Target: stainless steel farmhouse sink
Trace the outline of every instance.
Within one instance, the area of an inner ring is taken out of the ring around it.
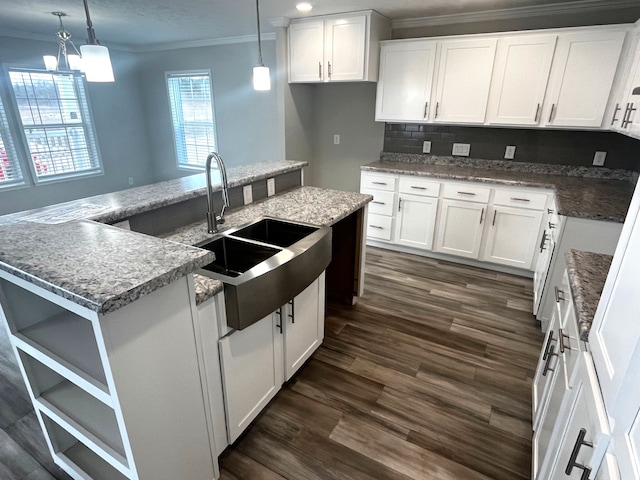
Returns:
[[[197,246],[213,251],[217,259],[197,272],[223,282],[228,326],[237,329],[242,329],[265,317],[296,296],[315,280],[327,267],[331,260],[331,227],[322,227],[270,218],[260,218],[249,224],[226,231],[217,237]]]

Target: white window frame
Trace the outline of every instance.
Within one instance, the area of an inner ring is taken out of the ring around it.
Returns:
[[[180,170],[194,171],[195,172],[204,171],[206,156],[213,150],[218,151],[219,147],[217,131],[212,75],[210,70],[206,69],[200,70],[174,71],[165,72],[165,85],[167,89],[167,96],[169,104],[171,126],[173,135],[174,151],[176,158],[176,167]],[[212,119],[211,126],[213,133],[213,141],[214,145],[208,147],[206,153],[201,154],[201,164],[194,164],[181,161],[184,156],[180,151],[179,133],[176,129],[174,106],[171,93],[171,88],[169,84],[171,78],[184,77],[190,77],[192,76],[207,76],[209,81],[210,103]]]
[[[88,91],[86,79],[83,73],[76,71],[55,72],[31,68],[9,67],[6,74],[8,83],[8,90],[11,98],[15,120],[19,128],[25,155],[21,165],[25,171],[24,167],[26,163],[34,184],[45,184],[103,175],[104,169],[98,145],[98,141],[93,119],[93,115],[88,96]],[[68,75],[72,76],[76,99],[79,105],[79,109],[82,116],[81,122],[73,123],[24,125],[21,116],[16,95],[11,78],[11,72],[35,74]],[[53,174],[39,176],[27,138],[27,130],[32,129],[52,130],[67,127],[82,127],[86,143],[86,153],[90,160],[91,168],[76,170]]]
[[[0,186],[0,191],[19,186],[24,186],[25,182],[20,163],[9,127],[9,124],[2,98],[0,98],[0,139],[3,145],[4,155],[0,155]],[[4,179],[8,171],[12,171],[16,172],[15,177],[9,180]]]

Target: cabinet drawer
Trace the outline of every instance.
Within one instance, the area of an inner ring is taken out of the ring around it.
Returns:
[[[494,197],[494,204],[497,205],[509,206],[537,210],[544,210],[547,200],[547,195],[544,193],[531,192],[519,190],[496,190]]]
[[[491,188],[489,187],[481,186],[473,184],[444,184],[443,189],[443,194],[444,198],[470,201],[477,202],[487,203],[489,199]]]
[[[401,176],[399,179],[399,192],[417,195],[433,197],[438,197],[440,190],[440,183],[413,176]]]
[[[394,175],[388,174],[382,174],[363,172],[361,178],[361,190],[366,190],[371,189],[389,191],[395,191],[395,184],[396,180]]]
[[[367,233],[367,237],[372,238],[386,240],[391,240],[392,228],[392,217],[385,216],[374,214],[368,214]]]
[[[376,214],[388,216],[392,216],[395,202],[395,192],[363,189],[362,193],[368,194],[374,197],[373,201],[369,203],[369,214]]]

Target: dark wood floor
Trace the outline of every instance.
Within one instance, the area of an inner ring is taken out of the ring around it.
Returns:
[[[530,479],[531,443],[531,383],[542,340],[532,313],[532,281],[524,278],[372,248],[367,253],[365,294],[354,307],[333,303],[328,304],[325,343],[289,384],[285,387],[241,439],[221,457],[222,479],[422,479],[445,480],[501,479]]]
[[[529,479],[531,442],[530,405],[531,382],[542,339],[531,312],[532,280],[373,248],[367,254],[365,294],[354,307],[333,303],[328,304],[325,343],[292,381],[288,383],[239,442],[221,456],[222,479],[321,479],[424,479],[447,480],[500,479]],[[2,326],[0,330],[0,480],[68,478],[52,464]]]

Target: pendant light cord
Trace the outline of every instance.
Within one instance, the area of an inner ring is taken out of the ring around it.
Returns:
[[[88,45],[98,45],[100,44],[96,37],[95,33],[91,19],[87,0],[83,0],[86,17],[87,28],[88,36]]]
[[[259,0],[256,0],[256,4],[257,24],[258,46],[259,52],[258,60],[259,66],[264,66],[262,57],[261,42],[260,23],[259,4]],[[85,6],[86,4],[86,0],[84,0],[85,2]]]

